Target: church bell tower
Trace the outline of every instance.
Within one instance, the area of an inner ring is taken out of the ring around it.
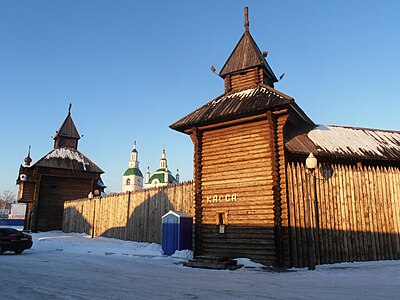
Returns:
[[[141,190],[143,187],[143,177],[142,173],[139,168],[138,153],[136,147],[136,141],[134,141],[133,151],[132,149],[130,159],[128,164],[128,168],[125,172],[123,176],[122,183],[122,192],[134,191]]]

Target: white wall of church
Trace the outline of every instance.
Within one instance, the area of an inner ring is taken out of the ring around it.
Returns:
[[[131,191],[131,192],[139,190],[141,190],[143,186],[143,177],[142,177],[135,175],[130,175],[128,176],[123,176],[122,183],[122,192],[126,192]]]

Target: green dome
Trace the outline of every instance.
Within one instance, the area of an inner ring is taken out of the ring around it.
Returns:
[[[155,178],[156,180],[157,178],[160,183],[171,183],[176,182],[176,180],[169,170],[167,171],[168,175],[168,178],[166,182],[165,177],[165,169],[163,168],[159,168],[150,178],[149,183],[153,183],[152,182]]]
[[[150,182],[151,184],[154,179],[159,179],[157,180],[161,183],[164,183],[164,174],[161,174],[157,173],[159,174],[153,174],[150,178],[149,182]]]
[[[125,172],[123,176],[126,176],[135,175],[143,177],[142,173],[141,172],[138,168],[128,168]]]

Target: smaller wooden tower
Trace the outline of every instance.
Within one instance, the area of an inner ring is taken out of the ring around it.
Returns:
[[[19,185],[18,202],[27,204],[27,206],[24,229],[35,231],[62,230],[63,206],[65,200],[77,199],[86,197],[91,192],[95,195],[100,195],[105,187],[100,176],[104,172],[93,162],[77,149],[80,136],[72,119],[71,114],[71,104],[68,113],[68,114],[54,138],[54,148],[31,166],[30,150],[25,160],[25,164],[20,166],[19,175],[17,179],[17,184]]]

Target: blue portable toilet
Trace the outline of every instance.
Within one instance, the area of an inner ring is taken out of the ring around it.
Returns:
[[[164,254],[168,255],[172,255],[177,250],[186,250],[184,249],[192,250],[193,219],[185,213],[171,210],[169,212],[162,216],[162,247]]]

